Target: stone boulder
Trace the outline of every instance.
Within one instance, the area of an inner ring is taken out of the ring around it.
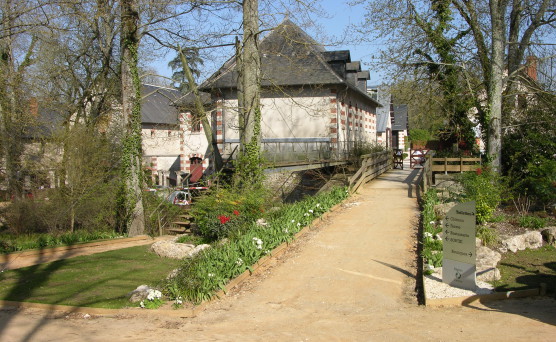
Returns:
[[[189,256],[190,252],[195,248],[195,245],[189,244],[178,243],[171,241],[165,240],[161,240],[163,241],[158,241],[152,244],[150,250],[159,256],[162,257],[177,259],[182,259]]]
[[[537,231],[532,231],[524,234],[514,236],[503,240],[502,245],[501,251],[505,252],[509,250],[515,253],[520,250],[531,249],[536,249],[542,247],[543,239],[541,233]]]
[[[191,257],[204,250],[211,247],[209,244],[202,244],[197,246],[191,251],[189,257]]]
[[[147,285],[141,285],[136,288],[136,289],[126,295],[131,298],[129,298],[129,302],[136,303],[144,300],[147,298],[148,292],[151,288]]]
[[[192,257],[203,250],[211,246],[207,244],[204,244],[196,246],[192,244],[186,244],[174,242],[174,241],[163,240],[153,243],[150,250],[159,256],[162,257],[177,259],[181,259],[188,258]]]
[[[499,280],[501,278],[500,271],[496,267],[498,263],[501,259],[501,254],[487,247],[483,246],[480,246],[476,248],[477,259],[476,257],[476,279],[479,281],[483,281],[487,282],[495,280]]]
[[[438,204],[434,206],[434,210],[436,217],[441,218],[445,218],[450,209],[451,209],[458,203],[452,202],[448,202],[450,203],[446,203]]]
[[[545,241],[549,244],[556,247],[556,226],[554,227],[548,227],[542,230],[541,233],[542,236],[544,240]]]

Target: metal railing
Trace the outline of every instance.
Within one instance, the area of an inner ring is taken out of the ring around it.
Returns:
[[[276,165],[298,163],[307,163],[323,161],[332,161],[347,160],[350,154],[354,149],[357,143],[352,141],[346,142],[331,142],[330,138],[300,138],[296,139],[263,139],[261,146],[262,155],[266,163]],[[234,158],[238,155],[232,156],[232,152],[239,147],[239,141],[235,140],[231,140],[221,144],[223,158],[230,157]]]

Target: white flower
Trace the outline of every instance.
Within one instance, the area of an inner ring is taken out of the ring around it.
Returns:
[[[269,254],[270,252],[270,250],[265,250],[264,252],[265,254]]]
[[[316,206],[318,209],[320,207],[320,203],[317,203]]]
[[[300,227],[301,225],[302,224],[298,222],[297,225],[297,227]]]
[[[284,231],[283,232],[287,234],[289,233],[288,229],[286,228],[282,230]]]
[[[295,219],[294,221],[292,218],[291,223],[295,223]]]
[[[307,211],[312,214],[314,212],[311,208],[310,210]]]
[[[243,264],[243,260],[240,258],[238,258],[236,262],[236,265],[241,266]]]
[[[304,216],[307,216],[305,217],[309,216],[309,213],[304,213]]]
[[[435,221],[429,221],[431,222],[428,224],[433,225],[435,224]]]
[[[145,305],[143,301],[140,302],[140,307],[143,308],[145,307]]]
[[[253,240],[255,242],[257,250],[258,249],[262,249],[262,247],[263,241],[260,239],[256,237],[254,237]]]
[[[433,237],[432,233],[428,232],[424,232],[424,234],[423,234],[425,238],[431,238]]]
[[[211,278],[215,276],[213,273],[208,273],[208,277],[212,277]]]
[[[439,234],[436,234],[435,237],[436,239],[442,241],[442,239]]]

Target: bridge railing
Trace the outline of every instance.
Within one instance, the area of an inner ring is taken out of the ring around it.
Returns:
[[[354,193],[361,185],[366,183],[377,177],[383,173],[389,170],[393,167],[393,152],[387,149],[386,151],[378,152],[361,156],[362,162],[361,168],[349,179],[349,184],[350,192]]]
[[[299,138],[295,139],[263,139],[261,146],[262,154],[266,162],[274,165],[298,163],[307,163],[323,161],[330,161],[347,160],[350,153],[354,148],[357,143],[352,141],[340,142],[333,142],[328,138]],[[239,146],[239,141],[235,140],[227,141],[223,144],[222,153],[223,157],[230,155],[233,150]],[[237,157],[237,153],[232,158]]]

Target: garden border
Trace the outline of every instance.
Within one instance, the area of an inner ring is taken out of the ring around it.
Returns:
[[[487,294],[479,294],[468,296],[437,298],[428,298],[426,288],[424,271],[421,270],[420,282],[423,293],[424,305],[427,307],[454,306],[467,306],[474,302],[485,302],[508,299],[530,297],[543,295],[546,291],[542,289],[542,287],[532,289],[518,290],[502,292],[495,292]],[[419,175],[421,187],[425,193],[430,183],[430,163],[431,158],[427,158],[427,160]],[[419,232],[418,236],[422,236],[424,231],[423,212],[423,207],[420,199],[420,211],[421,215],[419,227]],[[424,266],[424,259],[422,255],[419,255],[419,264]],[[422,240],[417,242],[421,244]]]
[[[49,247],[42,249],[34,249],[21,251],[5,254],[0,254],[0,268],[7,270],[16,269],[21,267],[11,268],[10,269],[9,264],[20,258],[30,258],[35,257],[46,258],[61,252],[86,248],[102,246],[132,242],[146,240],[155,240],[147,235],[141,235],[139,236],[124,238],[117,238],[93,242],[81,243],[71,245],[55,247]],[[56,260],[43,260],[45,261],[33,263],[37,264],[55,261]]]
[[[172,309],[160,309],[152,310],[137,308],[114,309],[60,305],[26,302],[21,302],[0,300],[0,310],[10,309],[22,309],[31,308],[54,312],[71,314],[76,313],[103,316],[134,315],[150,316],[149,315],[167,316],[183,318],[191,318],[195,317],[201,312],[205,310],[207,305],[218,300],[253,275],[257,273],[272,260],[283,254],[291,244],[294,241],[309,233],[315,225],[325,219],[338,209],[352,197],[351,195],[346,198],[331,208],[295,234],[291,242],[285,242],[276,247],[269,253],[257,261],[252,267],[233,279],[229,281],[224,290],[217,291],[211,300],[204,301],[200,304],[192,308]],[[138,237],[129,239],[140,239]],[[143,237],[144,240],[149,237]]]

